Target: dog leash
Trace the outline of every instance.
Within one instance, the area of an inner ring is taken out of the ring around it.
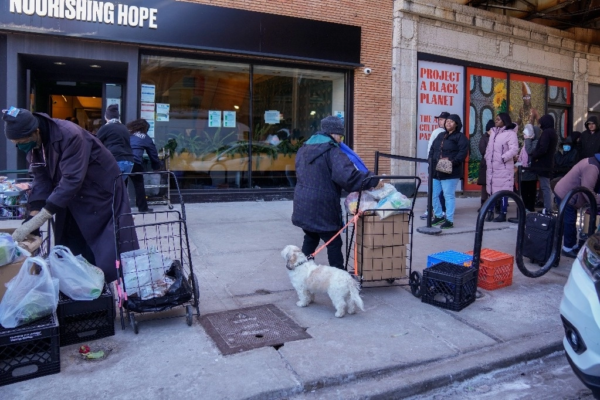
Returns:
[[[346,225],[345,225],[328,241],[320,247],[307,257],[307,259],[314,259],[315,256],[321,251],[338,236],[342,233],[343,230],[351,224],[357,222],[358,218],[362,215],[362,211],[358,211],[351,220],[348,221]]]

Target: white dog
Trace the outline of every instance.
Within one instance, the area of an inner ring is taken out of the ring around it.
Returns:
[[[358,283],[351,277],[349,273],[340,269],[329,266],[318,265],[313,261],[308,259],[297,246],[288,245],[281,252],[282,257],[287,261],[286,266],[289,271],[289,275],[293,286],[297,292],[299,300],[296,304],[300,307],[306,307],[313,301],[315,293],[327,293],[332,301],[336,309],[335,317],[343,317],[346,312],[346,307],[349,314],[353,314],[357,307],[364,311],[363,302],[359,294],[359,288]]]

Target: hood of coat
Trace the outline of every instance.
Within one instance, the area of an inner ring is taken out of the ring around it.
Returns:
[[[584,124],[585,128],[589,130],[588,125],[590,122],[595,124],[596,125],[596,129],[597,131],[600,127],[598,123],[598,118],[595,116],[590,116]]]
[[[554,128],[554,119],[552,115],[548,114],[546,114],[539,119],[539,123],[542,130],[548,129],[550,128]]]

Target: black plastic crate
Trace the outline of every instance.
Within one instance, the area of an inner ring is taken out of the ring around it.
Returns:
[[[442,308],[459,311],[475,301],[477,286],[477,279],[478,275],[477,270],[473,267],[466,267],[446,262],[442,262],[424,270],[422,282],[422,302],[434,305]]]
[[[12,329],[6,329],[0,326],[0,386],[31,379],[60,372],[60,361],[59,328],[57,314],[53,314],[32,323]]]
[[[60,324],[60,345],[63,346],[94,340],[115,335],[114,323],[115,315],[115,302],[108,285],[105,285],[103,292],[97,299],[90,301],[76,301],[71,299],[62,293],[60,295],[57,312]]]

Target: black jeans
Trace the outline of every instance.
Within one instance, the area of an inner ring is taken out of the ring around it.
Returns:
[[[313,253],[317,248],[321,239],[325,242],[329,241],[338,231],[330,232],[312,232],[305,230],[303,230],[305,234],[302,248],[302,252],[307,256]],[[327,250],[329,265],[340,269],[344,269],[344,260],[342,250],[342,244],[343,244],[340,234],[327,246]]]
[[[129,177],[133,183],[136,196],[136,204],[138,211],[143,212],[148,210],[148,206],[146,198],[145,190],[144,185],[144,175],[130,175]],[[145,172],[145,171],[141,164],[135,163],[131,172],[134,173]]]

